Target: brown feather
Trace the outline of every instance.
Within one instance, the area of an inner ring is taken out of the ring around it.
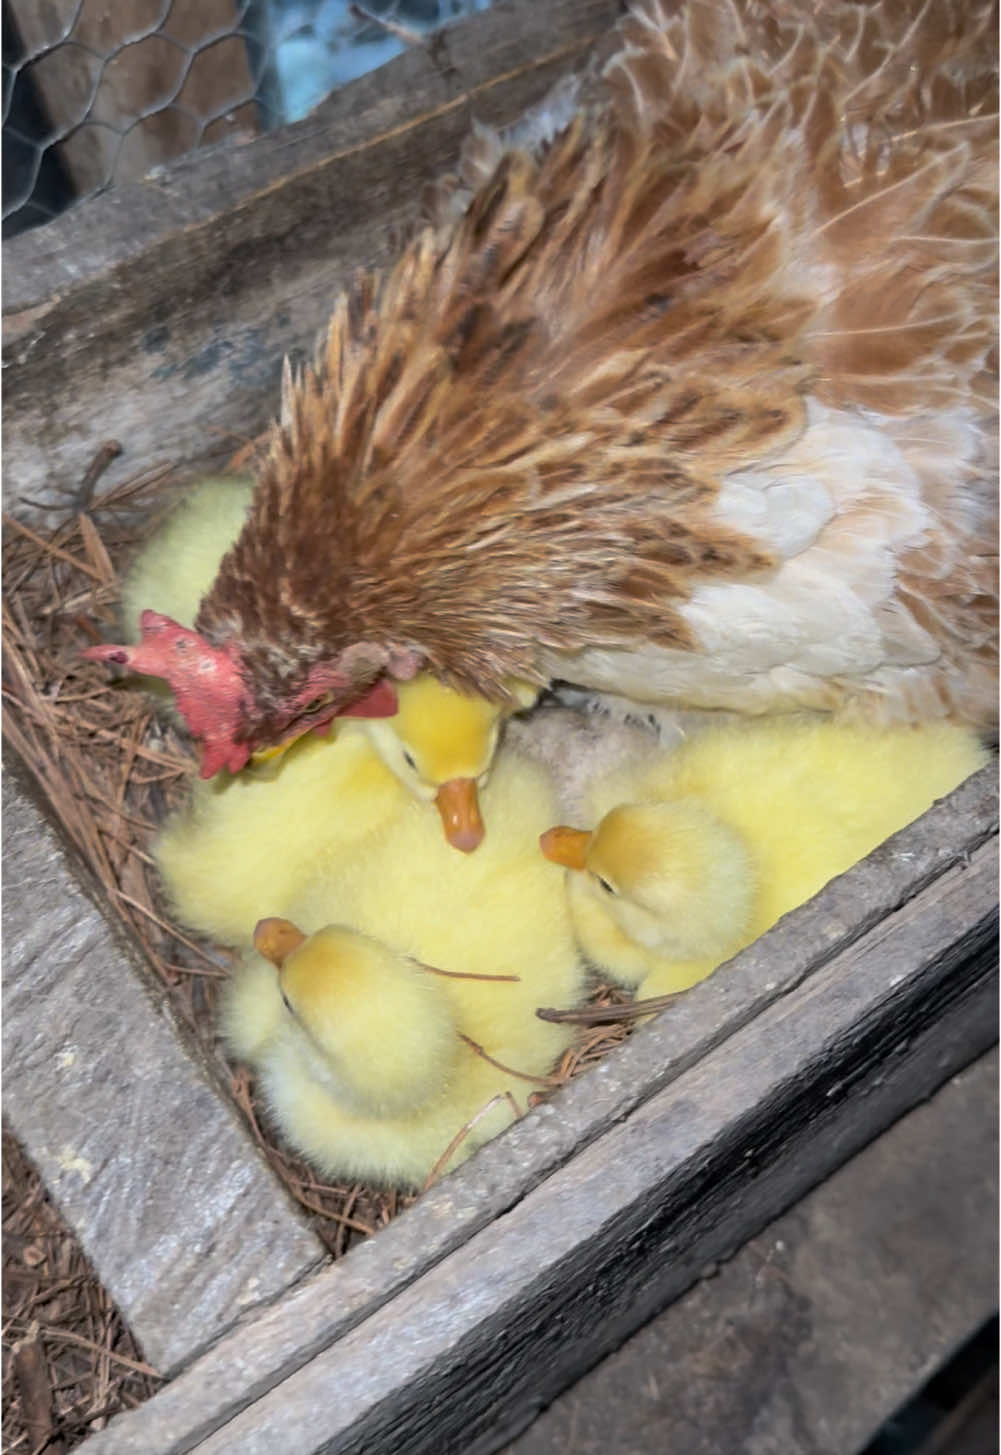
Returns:
[[[465,177],[482,183],[460,216],[450,186],[437,196],[445,223],[414,238],[388,277],[362,275],[336,306],[314,368],[284,382],[282,409],[246,528],[202,606],[198,626],[213,642],[239,642],[255,700],[247,735],[266,738],[310,667],[360,643],[413,648],[448,681],[498,696],[508,676],[542,680],[544,654],[651,644],[699,650],[679,607],[705,582],[755,579],[775,564],[769,545],[722,524],[714,509],[726,474],[775,459],[805,430],[806,401],[912,419],[918,439],[937,409],[967,408],[988,436],[994,300],[995,112],[994,7],[945,1],[639,0],[620,27],[619,49],[604,73],[607,101],[534,150],[499,152],[481,132]],[[963,502],[943,500],[939,511],[948,546],[909,550],[895,605],[941,643],[949,674],[963,674],[967,640],[976,688],[955,687],[953,702],[982,717],[983,655],[993,650],[994,567],[968,537]],[[987,490],[987,459],[973,462],[972,492]],[[921,481],[933,503],[939,482]]]

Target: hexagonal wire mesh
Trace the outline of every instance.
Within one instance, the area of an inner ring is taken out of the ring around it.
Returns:
[[[264,130],[303,117],[332,90],[398,55],[407,43],[379,20],[424,33],[462,14],[485,7],[489,0],[372,0],[366,14],[348,0],[3,0],[3,235],[8,236],[44,222],[77,201],[213,141],[228,137],[246,140]]]

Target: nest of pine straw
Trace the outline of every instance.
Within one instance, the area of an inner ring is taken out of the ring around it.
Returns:
[[[110,683],[104,667],[81,660],[80,650],[114,633],[119,586],[115,562],[129,563],[168,484],[170,472],[164,469],[120,486],[51,532],[40,533],[15,520],[5,520],[3,559],[3,688],[6,737],[38,781],[72,844],[101,884],[110,913],[120,918],[230,1090],[254,1138],[292,1197],[307,1211],[314,1229],[334,1259],[390,1221],[413,1198],[360,1186],[320,1184],[305,1161],[282,1148],[269,1128],[248,1071],[228,1065],[215,1041],[216,997],[234,956],[197,939],[171,923],[149,851],[151,839],[167,813],[184,799],[197,767],[190,744],[142,693],[122,683]],[[4,1449],[27,1451],[45,1449],[69,1448],[117,1412],[149,1396],[159,1379],[146,1364],[13,1139],[4,1174],[5,1273],[4,1286]],[[586,1026],[546,1086],[560,1084],[590,1065],[628,1033],[621,1023]],[[607,987],[595,993],[594,1003],[611,1005],[625,998]]]

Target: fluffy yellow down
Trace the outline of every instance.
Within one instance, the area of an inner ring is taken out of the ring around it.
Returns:
[[[458,855],[446,844],[431,817],[410,800],[362,844],[351,847],[331,874],[317,878],[292,900],[288,916],[307,933],[333,920],[349,924],[418,959],[447,970],[522,976],[520,983],[449,982],[462,1012],[463,1030],[508,1064],[533,1073],[546,1069],[569,1043],[566,1029],[536,1019],[536,1006],[572,1003],[583,983],[570,918],[561,889],[561,871],[540,856],[537,839],[553,810],[550,786],[540,768],[503,751],[483,795],[491,827],[481,848],[473,855]]]
[[[201,599],[215,578],[221,559],[240,533],[253,492],[253,482],[245,477],[238,477],[207,479],[191,489],[161,524],[130,567],[122,589],[121,613],[128,641],[139,640],[139,619],[143,609],[154,609],[189,627],[193,625]]]
[[[249,769],[233,778],[226,774],[194,785],[189,805],[169,820],[154,847],[154,856],[177,917],[190,927],[230,945],[249,948],[258,918],[284,914],[299,886],[311,875],[325,873],[339,854],[409,802],[408,792],[376,755],[362,730],[345,722],[327,738],[308,734],[287,751],[276,770],[262,776]],[[441,837],[439,819],[430,805],[419,806]]]
[[[338,1103],[350,1111],[382,1118],[410,1114],[413,1108],[439,1096],[450,1083],[460,1045],[454,1011],[440,976],[366,936],[342,926],[326,926],[286,958],[279,976],[280,989],[309,1072],[329,1086]]]
[[[415,1088],[429,1063],[441,1080],[437,1094],[421,1102],[416,1090],[410,1111],[376,1116],[333,1074],[315,1025],[338,1026],[342,998],[333,954],[326,989],[318,972],[309,999],[316,1016],[296,1017],[282,1004],[275,971],[251,952],[233,979],[223,1010],[223,1030],[232,1053],[253,1063],[284,1136],[326,1173],[388,1184],[420,1185],[457,1134],[495,1099],[502,1099],[474,1125],[447,1162],[450,1167],[512,1120],[515,1112],[505,1093],[523,1110],[533,1084],[485,1061],[458,1033],[481,1045],[494,1060],[528,1077],[545,1077],[573,1039],[570,1028],[541,1021],[534,1014],[540,1004],[572,1004],[579,999],[584,978],[558,868],[540,857],[536,840],[554,812],[548,782],[540,769],[502,753],[484,795],[491,831],[475,855],[459,855],[445,843],[435,816],[409,797],[377,829],[329,858],[324,870],[285,904],[260,900],[257,915],[284,915],[310,936],[333,924],[348,925],[376,939],[386,950],[450,972],[520,976],[513,982],[430,977],[427,992],[449,1007],[457,1035],[448,1068],[438,1046],[422,1048],[413,1023],[405,1034],[388,995],[372,992],[369,1014],[353,1014],[354,1050],[376,1082],[400,1086],[400,1061],[411,1067]]]
[[[943,722],[883,730],[814,719],[774,718],[706,730],[637,773],[613,772],[592,789],[594,831],[584,871],[568,873],[568,890],[578,939],[589,960],[644,996],[672,993],[694,984],[931,805],[990,759],[970,730]]]

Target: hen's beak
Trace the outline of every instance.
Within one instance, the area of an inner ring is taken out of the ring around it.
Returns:
[[[472,778],[457,778],[440,785],[435,799],[442,821],[446,838],[449,844],[463,852],[470,852],[476,849],[484,838],[485,830],[479,811],[476,780]]]
[[[339,717],[377,718],[396,716],[399,706],[395,687],[384,679],[380,679],[361,695],[340,708],[329,706],[329,716],[320,721],[310,721],[307,726],[295,730],[282,742],[255,750],[250,757],[251,764],[258,768],[270,763],[272,772],[276,771],[282,757],[293,744],[309,732],[325,738],[332,733]]]
[[[575,870],[582,870],[586,867],[587,855],[592,837],[590,832],[563,826],[555,826],[540,835],[539,843],[543,855],[551,861]]]
[[[259,769],[268,764],[272,772],[276,772],[281,761],[287,749],[291,744],[290,740],[277,745],[255,750],[250,757],[250,766]],[[272,776],[269,774],[261,776]]]
[[[308,938],[293,924],[286,919],[272,917],[261,919],[256,925],[253,936],[253,944],[258,953],[270,961],[280,970],[286,958]]]

